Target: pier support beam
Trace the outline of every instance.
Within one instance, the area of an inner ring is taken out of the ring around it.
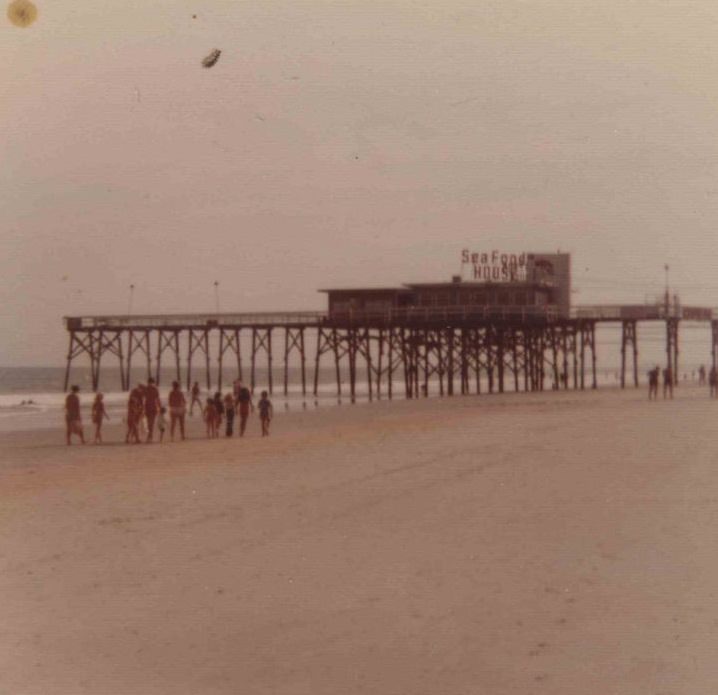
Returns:
[[[226,351],[234,352],[237,362],[237,376],[242,381],[242,369],[240,339],[240,329],[234,329],[223,327],[220,330],[220,334],[218,360],[218,380],[217,387],[221,392],[223,375],[223,359]]]
[[[156,359],[155,381],[158,387],[160,385],[161,375],[161,357],[166,349],[175,354],[175,360],[176,380],[181,381],[179,330],[166,330],[160,329],[158,332]]]
[[[623,320],[622,325],[621,350],[621,366],[620,379],[621,389],[625,388],[626,378],[626,358],[627,352],[630,346],[632,352],[633,370],[633,380],[635,388],[639,386],[638,369],[637,325],[636,320]]]
[[[667,366],[671,371],[674,386],[678,385],[679,349],[679,319],[675,318],[668,318],[666,321],[666,362]]]
[[[394,375],[397,368],[402,364],[403,358],[401,346],[401,329],[391,328],[379,328],[374,335],[370,335],[370,345],[372,341],[376,346],[374,353],[376,357],[371,363],[372,373],[374,377],[374,393],[379,400],[382,396],[382,387],[385,386],[384,391],[389,399],[393,399]]]
[[[251,391],[254,392],[256,381],[256,359],[260,352],[266,353],[268,374],[268,390],[271,395],[273,392],[273,378],[272,331],[272,326],[267,328],[255,326],[252,330],[251,375],[250,373],[251,385]]]
[[[417,398],[419,394],[419,352],[418,345],[419,341],[416,330],[412,328],[402,328],[399,335],[402,360],[404,368],[405,394],[406,399]]]
[[[98,340],[92,331],[82,332],[71,331],[67,357],[66,369],[64,383],[64,391],[68,390],[71,365],[74,359],[85,352],[90,360],[92,387],[95,391],[99,372],[99,357],[95,343]]]
[[[130,328],[128,338],[127,362],[126,375],[126,386],[128,391],[130,387],[132,357],[137,352],[143,353],[146,359],[147,375],[148,380],[152,374],[151,366],[150,333],[150,329],[139,330]]]
[[[301,379],[302,387],[302,396],[306,395],[306,359],[304,333],[304,327],[296,328],[286,327],[285,332],[284,355],[284,395],[288,395],[289,373],[289,359],[293,350],[298,351],[300,358]]]
[[[580,335],[580,361],[581,365],[580,370],[581,371],[580,384],[582,390],[585,386],[585,355],[586,349],[589,349],[591,354],[591,389],[597,389],[597,377],[596,362],[597,360],[595,342],[595,322],[591,321],[581,323],[579,327]]]
[[[201,330],[189,329],[188,336],[187,375],[187,390],[189,391],[192,385],[191,378],[191,369],[193,354],[198,351],[205,354],[206,374],[206,386],[209,391],[211,387],[210,362],[209,349],[209,339],[208,330]]]
[[[341,399],[341,377],[340,360],[344,353],[341,349],[338,332],[336,328],[329,329],[319,326],[317,334],[317,344],[314,374],[314,385],[313,394],[316,398],[318,394],[320,364],[321,356],[328,352],[332,352],[334,356],[335,370],[337,390],[337,397]]]
[[[121,387],[124,391],[130,388],[125,376],[123,354],[122,331],[102,331],[101,329],[96,345],[97,355],[95,365],[95,373],[93,377],[93,390],[97,391],[99,386],[100,376],[100,358],[104,352],[108,352],[116,356],[119,361],[120,379]]]

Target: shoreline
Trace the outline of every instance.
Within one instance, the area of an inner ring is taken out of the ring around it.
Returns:
[[[431,393],[428,397],[406,398],[402,395],[396,395],[391,400],[387,397],[369,399],[366,394],[358,394],[353,404],[349,396],[344,394],[339,398],[335,395],[320,394],[318,398],[308,395],[304,398],[293,393],[288,400],[280,393],[270,396],[270,400],[280,405],[275,406],[275,416],[283,417],[338,408],[351,408],[372,407],[390,404],[437,402],[461,402],[474,401],[479,403],[490,402],[542,402],[546,399],[555,399],[559,402],[565,399],[574,397],[589,398],[606,394],[613,394],[620,398],[631,398],[631,395],[640,396],[647,400],[647,384],[642,384],[637,387],[631,386],[621,389],[620,385],[607,384],[595,389],[588,387],[584,389],[546,389],[542,391],[519,391],[507,390],[503,393],[493,392],[445,395]],[[700,394],[704,393],[706,400],[710,402],[708,387],[691,381],[683,382],[674,388],[674,400],[681,400],[681,395],[700,398]],[[88,430],[93,426],[90,420],[91,394],[80,392],[83,426]],[[35,426],[32,431],[38,433],[57,431],[64,433],[64,424],[59,417],[57,425]],[[112,412],[124,416],[127,393],[121,393],[124,402],[111,404]],[[10,435],[23,433],[29,431],[24,428],[16,431],[9,429],[0,429],[0,440]],[[108,428],[117,428],[117,419],[103,424],[103,433]],[[187,421],[199,419],[197,414],[191,419],[188,412]],[[662,394],[660,385],[658,402],[663,401]],[[18,416],[29,413],[17,412]]]

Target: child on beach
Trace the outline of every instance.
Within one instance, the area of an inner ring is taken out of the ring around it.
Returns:
[[[273,414],[273,407],[271,401],[269,401],[267,391],[262,391],[260,400],[258,404],[262,432],[262,436],[269,436],[269,427]]]
[[[109,419],[109,416],[106,411],[103,399],[103,393],[97,393],[92,406],[92,421],[95,426],[94,443],[97,444],[102,443],[101,427],[104,419]]]
[[[217,414],[214,400],[211,398],[207,398],[203,414],[206,425],[207,438],[213,438],[217,437]]]
[[[165,430],[166,430],[166,408],[161,406],[159,414],[157,417],[157,425],[159,433],[159,439],[160,443],[162,443]]]
[[[235,414],[234,396],[230,393],[227,393],[224,399],[224,404],[226,427],[226,436],[230,438],[233,434],[233,425]]]
[[[148,435],[148,424],[145,409],[145,404],[147,391],[147,387],[143,384],[139,384],[138,388],[140,392],[140,401],[138,405],[138,411],[136,419],[138,439],[142,441],[145,441]]]

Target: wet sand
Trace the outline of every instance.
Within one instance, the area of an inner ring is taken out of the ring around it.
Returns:
[[[644,391],[492,396],[372,404],[276,415],[272,438],[262,440],[256,419],[246,440],[191,441],[149,446],[64,447],[62,430],[0,436],[0,692],[15,695],[213,695],[217,694],[334,695],[365,693],[380,695],[577,695],[700,695],[714,692],[718,681],[718,401],[709,401],[704,390],[681,388],[672,402],[647,403]],[[106,428],[106,439],[121,440],[117,425]]]

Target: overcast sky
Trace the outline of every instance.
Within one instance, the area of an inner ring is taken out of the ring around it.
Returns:
[[[718,2],[603,0],[372,2],[131,0],[38,1],[38,19],[25,29],[3,20],[0,81],[3,97],[0,227],[0,365],[62,364],[67,346],[61,316],[127,312],[129,284],[135,284],[134,313],[213,311],[216,279],[223,312],[322,308],[317,288],[444,280],[459,270],[461,248],[572,252],[576,303],[642,301],[662,288],[665,262],[684,303],[718,304]],[[223,50],[218,64],[205,70],[200,60],[214,48]]]

